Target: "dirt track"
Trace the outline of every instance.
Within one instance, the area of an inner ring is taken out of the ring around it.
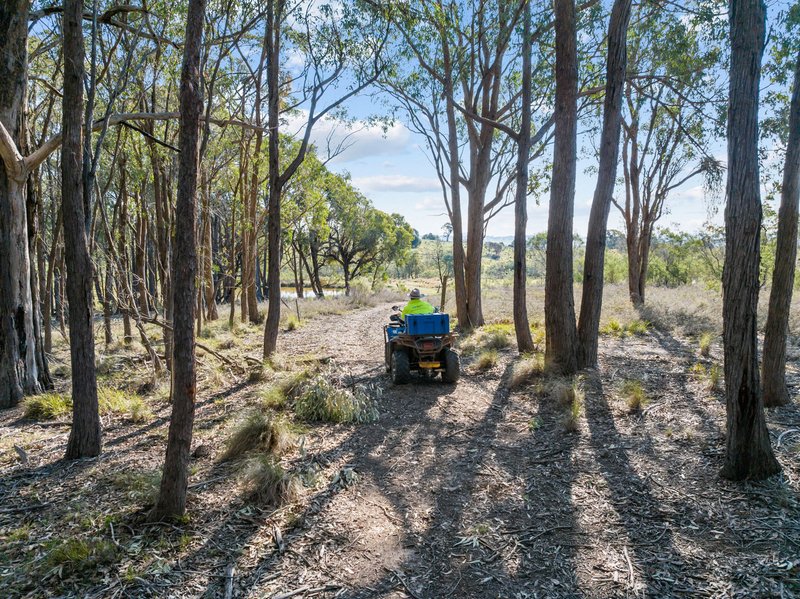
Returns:
[[[249,596],[262,596],[261,581],[271,573],[286,572],[297,578],[296,586],[344,585],[340,597],[468,597],[755,596],[800,594],[798,467],[796,451],[779,455],[787,469],[783,480],[760,485],[730,485],[716,477],[723,449],[724,411],[718,397],[711,397],[686,373],[697,360],[692,349],[672,338],[655,332],[641,338],[603,339],[600,374],[587,373],[585,406],[578,434],[565,433],[554,402],[529,390],[511,395],[503,383],[510,372],[510,356],[488,374],[464,376],[456,387],[428,381],[395,388],[384,375],[380,421],[358,428],[332,447],[322,439],[322,460],[355,470],[359,480],[344,490],[330,487],[312,499],[297,530],[286,537],[287,552],[266,558],[248,580]],[[312,353],[317,338],[326,355],[336,355],[337,348],[347,348],[342,364],[357,376],[382,373],[383,347],[379,332],[389,310],[382,306],[331,322],[318,322],[283,339],[284,347]],[[651,402],[641,415],[628,415],[615,396],[620,381],[631,376],[643,381]],[[776,434],[799,422],[796,407],[770,416],[783,423],[772,430]],[[271,589],[292,589],[286,577]]]
[[[719,393],[710,393],[688,373],[697,359],[693,349],[680,340],[655,332],[636,338],[601,340],[601,372],[585,374],[586,397],[577,433],[564,432],[561,410],[536,385],[511,393],[505,384],[512,368],[513,351],[502,352],[498,366],[484,374],[467,371],[456,386],[433,381],[394,387],[383,369],[382,327],[389,313],[389,304],[337,316],[314,319],[279,338],[280,351],[293,355],[334,356],[336,373],[346,380],[376,381],[382,390],[379,421],[371,424],[314,426],[306,432],[302,455],[289,464],[317,473],[298,503],[273,511],[247,505],[239,496],[229,469],[213,460],[222,445],[219,425],[257,399],[256,386],[240,381],[224,392],[200,397],[195,427],[197,442],[211,445],[212,455],[195,461],[190,495],[192,518],[188,526],[153,529],[142,526],[139,512],[125,514],[114,538],[124,547],[145,544],[132,577],[111,568],[103,583],[87,588],[76,579],[74,595],[96,597],[223,597],[226,566],[235,565],[233,590],[236,597],[434,598],[800,596],[800,523],[798,437],[789,431],[776,451],[785,471],[781,478],[761,484],[729,484],[717,478],[723,448],[724,410]],[[72,464],[57,461],[69,431],[56,428],[32,455],[30,467],[5,468],[0,493],[7,505],[53,502],[31,517],[63,518],[91,507],[125,509],[125,497],[105,483],[110,473],[160,466],[169,407],[161,407],[154,422],[145,426],[111,425],[107,430],[103,457]],[[618,392],[622,379],[636,378],[644,384],[650,402],[640,414],[628,414]],[[768,414],[773,441],[783,432],[800,429],[800,412],[795,405]],[[13,431],[21,422],[9,412],[1,425]],[[90,504],[71,501],[77,489],[92,500]],[[99,517],[100,535],[111,535]],[[159,549],[165,542],[181,556]]]

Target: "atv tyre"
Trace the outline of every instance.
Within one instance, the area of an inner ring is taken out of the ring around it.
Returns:
[[[391,366],[392,382],[397,385],[407,384],[410,380],[411,375],[410,370],[410,363],[408,353],[398,349],[393,351],[392,355]]]
[[[443,360],[445,367],[444,371],[442,373],[442,378],[445,383],[456,383],[460,376],[460,358],[458,354],[447,347],[443,352]]]

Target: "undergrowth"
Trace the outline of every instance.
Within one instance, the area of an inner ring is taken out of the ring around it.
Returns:
[[[276,507],[297,499],[302,483],[298,478],[286,472],[272,456],[259,455],[249,459],[243,472],[242,481],[247,499],[254,502]]]
[[[248,453],[256,450],[273,455],[280,455],[293,444],[293,436],[286,421],[267,414],[260,410],[254,409],[247,413],[234,427],[225,444],[225,449],[220,459],[224,461],[239,458]]]
[[[116,414],[127,415],[130,420],[136,423],[144,422],[152,418],[152,413],[144,401],[138,394],[126,392],[111,387],[99,386],[97,391],[98,395],[99,413],[104,414]],[[36,420],[50,420],[68,416],[72,411],[72,399],[70,395],[65,393],[45,393],[38,395],[27,397],[23,402],[24,417]]]

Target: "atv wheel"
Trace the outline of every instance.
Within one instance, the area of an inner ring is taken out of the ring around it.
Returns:
[[[443,381],[447,383],[456,383],[460,376],[460,358],[458,354],[450,349],[448,348],[443,351],[443,360],[445,364],[445,369],[442,373]]]
[[[408,383],[410,379],[410,366],[409,357],[407,353],[401,350],[395,350],[392,355],[392,366],[391,370],[393,383],[398,385]]]

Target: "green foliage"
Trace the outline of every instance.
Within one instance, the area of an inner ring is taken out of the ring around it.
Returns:
[[[290,332],[300,328],[301,322],[295,315],[291,315],[287,318],[286,327],[286,331]]]
[[[39,395],[26,397],[23,401],[23,412],[25,417],[35,420],[49,420],[70,414],[72,410],[72,402],[70,397],[64,394],[52,393],[45,393]]]
[[[318,374],[303,384],[294,403],[294,411],[300,419],[310,422],[357,423],[372,422],[378,418],[377,408],[374,401],[367,391],[361,387],[350,389],[339,388],[325,376]]]
[[[700,355],[707,358],[710,354],[711,345],[714,337],[712,333],[708,332],[701,333],[699,340],[699,349]]]
[[[280,455],[293,444],[293,436],[286,421],[269,415],[257,409],[248,412],[234,427],[225,443],[225,449],[220,459],[224,461],[239,458],[250,452],[257,451],[273,455]]]
[[[623,338],[634,335],[642,335],[647,333],[649,325],[646,321],[635,319],[625,323],[620,323],[617,319],[613,318],[608,321],[606,325],[600,328],[600,334]]]

